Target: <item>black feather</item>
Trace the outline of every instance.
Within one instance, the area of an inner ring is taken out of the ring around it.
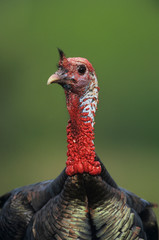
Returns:
[[[58,47],[59,56],[60,54],[60,58],[62,61],[64,56],[65,56],[64,52],[60,49]]]
[[[0,214],[0,240],[27,240],[72,239],[85,239],[89,240],[110,239],[122,239],[133,240],[137,239],[154,240],[158,240],[158,227],[156,217],[151,208],[152,204],[142,199],[130,192],[118,187],[98,157],[96,155],[96,160],[100,161],[102,169],[101,175],[96,176],[92,176],[88,174],[77,174],[71,177],[66,175],[65,170],[54,180],[47,181],[16,189],[5,195],[0,198],[1,207]]]

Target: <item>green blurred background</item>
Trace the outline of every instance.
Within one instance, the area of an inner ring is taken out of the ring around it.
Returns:
[[[96,134],[96,150],[103,162],[119,185],[126,188],[144,198],[153,202],[159,203],[159,147],[159,82],[159,2],[154,0],[148,1],[144,0],[122,1],[68,1],[29,1],[0,1],[0,96],[1,100],[0,131],[0,194],[17,187],[48,179],[55,178],[65,166],[66,156],[66,128],[68,117],[63,90],[57,85],[47,87],[46,83],[49,76],[56,71],[56,65],[59,59],[57,47],[61,48],[68,57],[79,56],[88,58],[96,70],[99,82],[100,89],[99,104],[97,113],[95,130]],[[159,219],[159,210],[155,209],[156,213]]]

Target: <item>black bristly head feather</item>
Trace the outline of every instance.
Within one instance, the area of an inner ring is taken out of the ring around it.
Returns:
[[[60,49],[58,47],[59,56],[60,54],[60,58],[62,61],[65,56],[64,52]]]

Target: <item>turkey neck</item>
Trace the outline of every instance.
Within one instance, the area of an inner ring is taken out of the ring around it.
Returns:
[[[67,108],[70,116],[70,120],[68,121],[67,132],[67,138],[68,146],[66,168],[66,173],[71,176],[77,173],[82,173],[86,172],[92,175],[96,175],[101,173],[101,167],[99,162],[95,161],[95,157],[94,134],[94,123],[95,125],[94,119],[97,106],[98,97],[98,93],[99,87],[93,84],[82,94],[78,94],[66,91],[66,96]]]

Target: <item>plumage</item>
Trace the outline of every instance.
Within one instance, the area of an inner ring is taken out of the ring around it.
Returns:
[[[99,91],[97,79],[94,69],[87,59],[79,58],[66,58],[63,51],[59,50],[60,58],[58,67],[58,71],[49,78],[48,84],[57,83],[63,87],[65,92],[67,108],[70,116],[67,128],[67,138],[68,146],[66,167],[56,179],[38,183],[16,189],[0,197],[0,240],[52,240],[85,239],[89,240],[122,239],[131,240],[135,239],[158,240],[158,227],[156,218],[152,209],[155,205],[118,186],[108,172],[95,152],[94,139],[94,119],[98,101],[98,91]]]

